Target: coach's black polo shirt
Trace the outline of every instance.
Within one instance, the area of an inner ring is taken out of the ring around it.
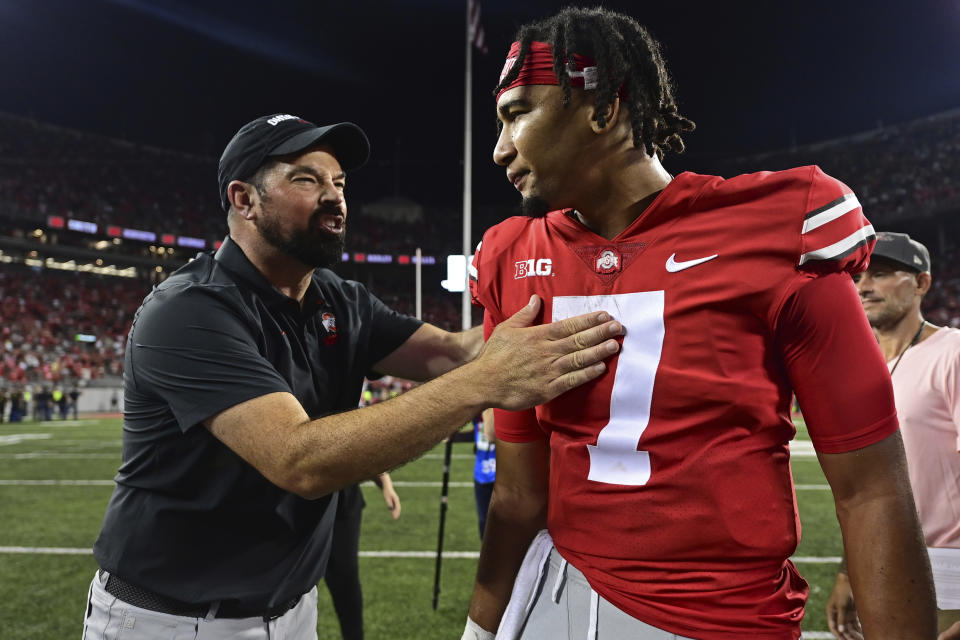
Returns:
[[[94,552],[101,567],[136,585],[182,601],[197,603],[235,599],[253,607],[269,607],[310,590],[322,576],[329,551],[336,496],[306,500],[275,486],[212,435],[202,421],[234,405],[273,392],[292,392],[312,418],[358,406],[363,378],[374,364],[396,349],[421,325],[418,320],[393,312],[358,283],[343,280],[327,269],[316,270],[302,306],[273,287],[228,237],[216,254],[203,254],[177,271],[149,294],[135,316],[125,351],[123,461]]]

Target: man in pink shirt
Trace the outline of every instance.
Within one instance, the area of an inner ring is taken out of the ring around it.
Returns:
[[[914,496],[933,569],[938,605],[939,640],[960,640],[960,463],[960,330],[934,326],[921,315],[921,302],[931,286],[930,257],[926,247],[903,233],[878,233],[869,268],[865,272],[853,276],[865,311],[890,369],[898,415]],[[830,631],[843,640],[861,638],[859,624],[844,564],[837,576],[827,609]]]

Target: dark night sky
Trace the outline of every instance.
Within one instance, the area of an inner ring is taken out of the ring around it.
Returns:
[[[263,113],[290,112],[320,123],[351,119],[365,128],[373,141],[375,167],[394,175],[400,193],[420,198],[453,198],[460,188],[463,108],[464,3],[459,0],[415,0],[391,3],[356,0],[352,2],[233,0],[0,0],[0,110],[148,144],[216,156],[234,131],[245,122]],[[678,88],[681,112],[697,122],[698,130],[686,137],[689,154],[668,161],[670,169],[708,169],[713,158],[776,149],[857,132],[960,106],[960,0],[902,1],[752,0],[739,2],[607,2],[603,4],[633,14],[660,39]],[[548,15],[564,4],[547,0],[484,0],[482,17],[490,54],[475,56],[474,125],[476,199],[515,199],[515,195],[489,160],[493,139],[493,101],[489,95],[516,27],[529,19]]]

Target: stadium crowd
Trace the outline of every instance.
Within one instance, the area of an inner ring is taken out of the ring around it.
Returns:
[[[960,110],[896,125],[879,127],[875,130],[854,136],[805,146],[795,149],[723,161],[721,165],[723,175],[763,170],[777,170],[816,163],[826,172],[851,186],[874,225],[901,226],[916,218],[925,218],[960,206]]]
[[[0,365],[0,380],[13,384],[90,380],[122,374],[123,351],[131,320],[145,293],[142,281],[51,271],[42,271],[5,265],[0,274],[0,339],[3,349]]]
[[[48,215],[205,238],[211,243],[224,237],[225,220],[209,190],[216,160],[149,148],[0,114],[0,234],[23,236],[24,222],[42,227]],[[949,213],[960,208],[960,112],[952,112],[843,139],[775,153],[723,161],[716,172],[726,174],[815,163],[853,187],[876,228],[915,232],[915,225],[940,226],[934,285],[924,304],[925,317],[939,325],[960,327],[960,231]],[[132,315],[152,284],[148,279],[110,278],[5,265],[0,275],[0,386],[91,379],[121,375],[124,344]],[[372,215],[350,226],[347,251],[410,254],[417,245],[439,256],[460,251],[459,215],[448,206],[425,205],[420,215],[401,221]],[[344,276],[360,280],[392,308],[414,314],[413,277],[409,268],[344,264]],[[439,290],[431,280],[424,288],[423,318],[447,330],[461,327],[461,297]],[[477,206],[476,225],[481,229],[498,221],[504,214],[497,207]],[[364,193],[351,200],[351,213],[362,212]]]
[[[7,264],[0,273],[0,343],[3,347],[0,362],[0,386],[19,387],[23,385],[96,380],[108,376],[119,377],[122,373],[125,342],[134,313],[152,285],[143,279],[104,277],[87,274],[19,267]],[[460,297],[443,292],[425,295],[423,316],[438,326],[456,330],[460,325]],[[404,295],[395,280],[381,281],[384,302],[405,313],[414,314],[413,294]]]
[[[0,218],[18,218],[42,224],[48,215],[59,215],[86,221],[203,238],[211,243],[225,236],[225,219],[209,186],[216,171],[216,159],[149,148],[0,114]],[[855,136],[784,151],[717,162],[713,172],[727,175],[764,169],[773,170],[813,163],[853,187],[874,225],[897,226],[898,221],[929,217],[960,206],[960,110],[897,125],[886,126]],[[347,249],[353,251],[409,254],[418,245],[428,254],[444,255],[460,251],[460,216],[454,203],[422,203],[423,213],[419,219],[391,220],[383,216],[364,216],[364,207],[374,208],[383,193],[353,193],[349,204],[357,223],[351,225]],[[477,202],[475,233],[501,220],[505,213],[501,207],[489,207]]]
[[[17,219],[42,227],[50,215],[107,225],[202,238],[211,245],[226,236],[226,220],[211,186],[216,176],[216,159],[162,150],[65,129],[0,113],[0,218]],[[360,251],[375,249],[380,253],[410,253],[419,245],[427,255],[459,252],[459,214],[448,207],[432,205],[418,221],[392,221],[381,217],[362,219],[366,194],[350,198],[350,214],[364,222],[351,225],[347,250]]]

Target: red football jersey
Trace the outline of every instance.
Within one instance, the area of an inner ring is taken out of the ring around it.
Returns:
[[[601,377],[528,412],[497,412],[497,438],[518,443],[547,437],[551,450],[548,526],[559,552],[585,574],[596,591],[633,617],[678,634],[700,638],[798,638],[807,586],[789,560],[800,534],[787,445],[796,432],[788,415],[793,387],[803,386],[802,407],[812,415],[829,417],[831,403],[849,403],[848,389],[816,358],[796,357],[811,351],[805,335],[786,337],[778,324],[802,287],[816,280],[834,280],[853,315],[829,320],[847,324],[868,353],[862,360],[883,373],[883,362],[847,276],[828,275],[865,269],[875,236],[850,189],[813,166],[781,172],[765,172],[729,179],[685,173],[676,177],[637,220],[611,241],[595,234],[568,212],[552,212],[542,219],[511,218],[487,231],[478,249],[470,273],[474,302],[484,307],[487,331],[522,307],[535,292],[544,299],[544,323],[603,308],[626,327],[621,351]],[[897,428],[887,376],[882,376],[875,410],[807,424],[820,451],[843,452],[878,442]]]

